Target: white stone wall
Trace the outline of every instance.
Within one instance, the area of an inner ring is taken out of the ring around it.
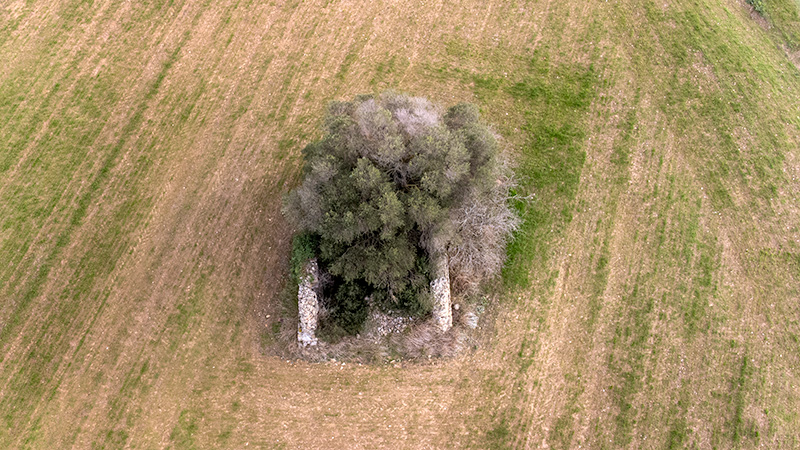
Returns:
[[[448,264],[448,259],[446,253],[442,252],[434,257],[434,279],[431,283],[431,290],[434,298],[433,313],[433,320],[435,325],[441,332],[445,332],[452,327],[452,315],[450,291],[450,284]]]
[[[299,320],[297,338],[300,346],[317,345],[317,340],[315,333],[317,328],[319,309],[317,290],[317,284],[319,277],[319,269],[316,259],[310,259],[305,267],[298,288],[298,298]]]

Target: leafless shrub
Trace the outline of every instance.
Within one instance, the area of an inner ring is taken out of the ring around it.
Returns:
[[[408,151],[397,130],[397,125],[392,119],[391,113],[387,110],[380,107],[371,100],[362,105],[357,111],[358,123],[364,137],[369,141],[369,145],[363,147],[362,157],[366,157],[375,162],[380,166],[395,172],[401,172],[405,165],[404,161],[407,156]]]
[[[439,332],[433,323],[427,321],[409,327],[404,333],[393,336],[391,342],[394,349],[404,357],[415,359],[431,357],[451,357],[461,352],[472,344],[472,340],[462,327],[454,327],[445,333]]]
[[[394,116],[405,132],[410,137],[415,137],[421,135],[425,130],[439,126],[439,120],[440,114],[432,104],[425,99],[414,97],[411,100],[411,108],[402,108],[396,111]]]
[[[288,194],[287,199],[282,208],[282,212],[290,221],[307,226],[318,224],[322,220],[324,213],[323,208],[325,204],[320,193],[321,188],[337,174],[333,162],[327,159],[318,159],[311,162],[305,181],[300,187]]]
[[[455,228],[455,238],[449,248],[449,257],[451,281],[457,290],[472,293],[476,292],[481,281],[490,278],[499,272],[505,260],[505,249],[510,236],[519,227],[520,219],[509,205],[509,192],[515,185],[511,170],[505,161],[499,159],[495,165],[494,174],[495,184],[483,190],[479,187],[472,187],[457,208],[451,210],[450,221]]]

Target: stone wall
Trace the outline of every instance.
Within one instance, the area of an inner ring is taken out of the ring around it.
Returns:
[[[431,290],[434,298],[433,313],[433,320],[435,325],[441,332],[445,332],[452,327],[452,315],[450,291],[450,283],[447,253],[441,252],[434,257],[434,279],[431,283]]]
[[[298,298],[299,320],[297,338],[300,346],[317,345],[317,340],[315,333],[317,328],[319,309],[318,296],[317,291],[319,276],[319,270],[317,261],[315,258],[308,261],[305,266],[300,281],[298,289]]]

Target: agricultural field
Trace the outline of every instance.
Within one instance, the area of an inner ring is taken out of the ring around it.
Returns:
[[[793,449],[800,447],[800,23],[797,0],[570,0],[411,0],[221,0],[213,1],[6,0],[0,4],[0,448],[62,449],[321,448],[597,448]],[[520,191],[533,200],[516,205],[525,219],[482,324],[477,348],[455,358],[367,364],[289,360],[274,350],[288,276],[288,255],[292,232],[280,214],[281,196],[299,183],[302,146],[316,138],[326,102],[389,88],[424,96],[446,107],[465,100],[477,104],[516,159]]]

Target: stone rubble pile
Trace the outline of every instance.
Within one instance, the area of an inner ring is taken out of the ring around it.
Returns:
[[[364,329],[364,337],[369,340],[375,341],[379,341],[384,337],[392,333],[400,333],[409,325],[413,322],[413,318],[404,316],[392,315],[386,314],[380,311],[376,308],[372,308]]]

